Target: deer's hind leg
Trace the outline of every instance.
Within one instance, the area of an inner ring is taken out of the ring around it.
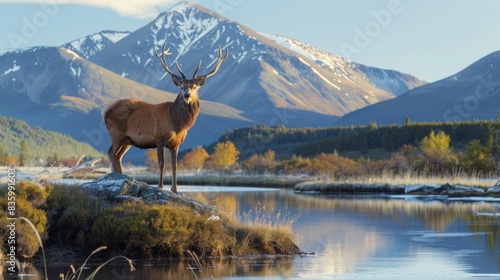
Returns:
[[[115,173],[119,173],[122,174],[122,159],[125,153],[130,149],[131,145],[127,143],[121,143],[116,145],[114,144],[113,143],[108,151],[108,154],[111,166],[111,171]]]

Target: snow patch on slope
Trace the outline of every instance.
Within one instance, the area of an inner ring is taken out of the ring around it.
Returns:
[[[339,88],[338,86],[334,84],[326,78],[321,74],[314,68],[312,66],[311,70],[327,83],[338,90],[340,90],[340,86]]]
[[[124,38],[130,34],[131,33],[127,31],[123,32],[119,31],[120,32],[104,32],[100,33],[105,37],[108,38],[111,42],[115,43],[119,41]]]
[[[392,70],[386,70],[362,65],[355,63],[350,60],[337,55],[326,52],[301,41],[281,36],[263,33],[259,33],[263,36],[281,45],[294,52],[303,56],[312,62],[323,68],[330,69],[335,75],[349,83],[354,85],[358,82],[360,78],[385,91],[397,95],[401,94],[410,89],[426,83],[415,77]],[[352,73],[353,69],[356,73]]]
[[[2,76],[4,76],[10,73],[15,72],[20,70],[22,68],[18,65],[16,65],[16,60],[13,61],[13,66],[5,71]]]
[[[111,43],[113,44],[119,41],[130,34],[130,32],[114,31],[103,31],[98,33],[83,37],[73,41],[63,46],[64,47],[71,49],[83,55],[84,57],[89,58],[93,56],[97,53],[101,51],[105,48]]]
[[[337,55],[331,54],[301,41],[281,36],[264,33],[258,33],[261,35],[273,41],[298,54],[303,56],[312,62],[321,67],[329,69],[337,76],[344,79],[353,84],[355,84],[357,78],[348,72],[349,65],[351,61]]]
[[[333,83],[325,77],[318,71],[308,63],[300,57],[298,59],[304,64],[311,68],[311,69],[314,73],[328,84],[337,89],[338,90],[340,90],[340,87],[339,87]]]

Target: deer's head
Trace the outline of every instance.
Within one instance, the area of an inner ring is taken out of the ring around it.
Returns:
[[[166,50],[166,40],[165,42],[161,54],[157,53],[155,48],[155,53],[158,58],[160,58],[162,64],[164,68],[171,76],[174,83],[180,90],[179,94],[186,104],[189,104],[198,100],[198,89],[204,85],[208,77],[214,75],[218,70],[221,64],[228,56],[228,52],[227,48],[224,56],[222,53],[222,48],[219,44],[218,59],[214,68],[210,73],[201,76],[197,76],[197,73],[201,65],[201,60],[198,66],[194,72],[192,79],[187,79],[186,76],[179,66],[177,60],[175,62],[176,67],[179,72],[182,75],[180,76],[174,73],[170,70],[166,61],[165,56],[171,54],[167,48]]]

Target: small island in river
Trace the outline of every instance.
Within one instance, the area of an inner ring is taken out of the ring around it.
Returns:
[[[186,195],[179,195],[167,190],[149,186],[126,175],[111,173],[90,182],[72,186],[62,184],[53,185],[22,181],[18,182],[16,189],[18,215],[26,218],[33,222],[40,236],[47,254],[47,258],[53,261],[66,261],[70,258],[81,259],[88,255],[96,248],[104,245],[108,248],[102,257],[106,257],[119,254],[138,260],[147,260],[153,258],[183,258],[193,254],[201,258],[216,257],[263,255],[288,255],[301,253],[292,231],[292,222],[274,225],[254,223],[248,225],[208,204],[196,200]],[[18,244],[17,253],[20,260],[40,259],[39,249],[40,245],[34,232],[29,226],[19,222],[17,230]],[[0,236],[6,236],[6,225],[0,228]],[[1,200],[2,208],[6,208],[6,201]],[[8,219],[1,219],[4,223]]]

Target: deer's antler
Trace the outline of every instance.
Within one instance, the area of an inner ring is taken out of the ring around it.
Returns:
[[[165,42],[164,42],[161,54],[157,52],[156,48],[154,49],[156,57],[160,58],[162,64],[165,70],[171,75],[181,80],[186,80],[186,76],[185,75],[179,66],[177,60],[175,61],[176,67],[179,72],[182,76],[183,77],[179,76],[169,69],[168,64],[166,61],[166,55],[170,55],[171,53],[169,52],[170,48],[166,49],[166,45],[167,43],[165,39]]]

